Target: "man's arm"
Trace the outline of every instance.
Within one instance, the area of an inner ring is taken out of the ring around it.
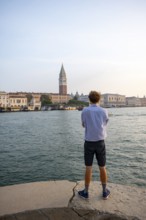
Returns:
[[[82,126],[85,127],[84,114],[83,110],[82,112],[81,117]]]
[[[109,120],[108,111],[106,109],[105,114],[105,118],[106,124],[107,124]]]

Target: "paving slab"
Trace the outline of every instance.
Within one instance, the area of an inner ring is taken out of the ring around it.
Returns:
[[[103,200],[102,195],[102,187],[100,183],[101,182],[91,182],[90,188],[89,191],[89,195],[90,197],[88,201],[84,200],[81,198],[79,198],[77,191],[83,189],[84,187],[84,181],[80,181],[75,189],[74,194],[75,195],[72,200],[72,201],[69,205],[71,207],[90,210],[96,210],[102,212],[120,215],[129,216],[133,216],[143,220],[146,220],[146,189],[132,186],[128,186],[116,184],[108,183],[108,186],[111,192],[111,194],[108,200]]]
[[[43,208],[66,207],[68,206],[68,203],[73,194],[73,188],[75,187],[76,183],[64,180],[62,181],[54,181],[38,182],[22,184],[14,185],[10,186],[0,187],[0,216],[8,214],[11,214],[21,212],[28,210],[34,210]]]

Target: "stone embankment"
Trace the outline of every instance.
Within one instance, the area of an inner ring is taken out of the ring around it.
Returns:
[[[146,189],[142,188],[120,185],[109,183],[108,186],[111,191],[111,195],[108,200],[103,200],[101,192],[102,192],[102,188],[99,182],[92,182],[90,188],[90,198],[88,201],[81,199],[78,195],[77,191],[83,188],[85,182],[81,181],[76,183],[67,181],[50,181],[46,182],[39,182],[15,185],[11,186],[0,187],[0,220],[69,220],[114,220],[146,220]]]

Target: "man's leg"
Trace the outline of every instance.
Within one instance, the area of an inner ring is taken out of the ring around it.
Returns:
[[[92,176],[92,166],[86,166],[85,177],[85,192],[88,192],[89,187]]]
[[[102,184],[103,192],[103,199],[107,199],[109,197],[110,193],[110,191],[106,188],[107,182],[107,175],[105,166],[101,167],[99,167],[100,171],[100,179]]]
[[[85,179],[84,177],[85,184],[85,188],[77,193],[79,194],[79,195],[84,198],[89,198],[89,194],[88,191],[92,175],[92,166],[94,155],[93,143],[91,142],[89,142],[85,141],[84,146],[84,157],[86,169],[85,172]]]
[[[79,195],[83,198],[88,199],[89,197],[89,193],[88,192],[91,179],[92,175],[92,166],[86,166],[85,175],[85,181],[84,179],[85,183],[85,188],[83,190],[79,191],[78,192]]]
[[[103,190],[104,193],[106,190],[107,179],[107,175],[105,166],[101,167],[99,167],[100,171],[100,179],[102,184]]]

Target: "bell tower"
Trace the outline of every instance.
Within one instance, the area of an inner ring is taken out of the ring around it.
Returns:
[[[64,69],[63,64],[62,64],[59,76],[59,94],[62,95],[67,95],[67,81],[66,74]]]

